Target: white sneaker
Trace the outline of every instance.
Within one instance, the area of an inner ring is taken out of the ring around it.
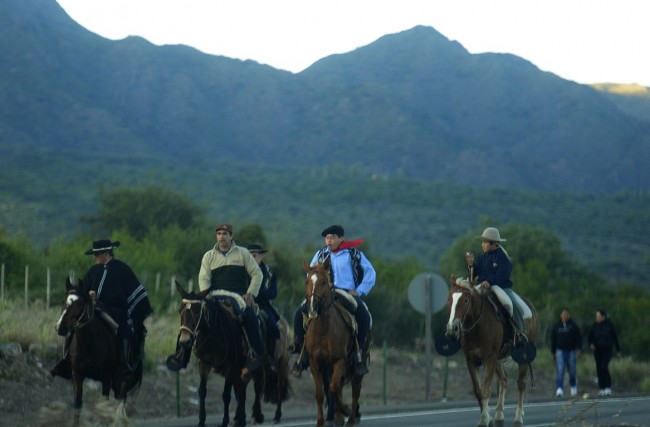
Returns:
[[[561,388],[557,388],[555,393],[556,397],[563,397],[563,389]]]
[[[571,396],[573,397],[577,396],[577,387],[571,387],[570,392]]]
[[[610,396],[612,395],[612,391],[611,388],[605,388],[604,391],[604,395],[606,396]]]

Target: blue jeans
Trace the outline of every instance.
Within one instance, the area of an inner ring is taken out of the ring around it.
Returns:
[[[576,387],[576,362],[577,358],[575,350],[565,350],[557,349],[555,354],[556,364],[556,388],[563,388],[564,375],[566,366],[568,368],[569,378],[569,383],[571,387]]]

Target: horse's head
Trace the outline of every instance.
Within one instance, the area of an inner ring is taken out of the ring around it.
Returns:
[[[462,330],[468,326],[462,323],[467,319],[474,319],[476,314],[471,311],[477,309],[481,309],[480,304],[473,303],[481,298],[479,292],[471,285],[469,281],[465,279],[456,279],[453,275],[450,282],[451,286],[447,306],[449,314],[445,335],[452,338],[459,339]]]
[[[72,285],[69,278],[66,278],[66,295],[62,304],[62,311],[60,316],[55,325],[55,329],[60,336],[65,336],[82,322],[85,314],[87,318],[88,309],[91,305],[91,301],[89,296],[83,293],[82,288],[82,282],[80,279],[77,286]]]
[[[209,289],[202,291],[197,294],[193,292],[186,292],[177,280],[176,287],[177,291],[181,297],[181,304],[179,308],[180,318],[181,324],[180,328],[179,341],[182,344],[189,342],[197,333],[203,317],[206,312],[205,305],[205,297],[210,291]]]
[[[330,279],[329,268],[329,259],[327,259],[325,264],[318,264],[311,268],[307,263],[303,261],[303,266],[307,274],[305,282],[306,288],[306,298],[309,318],[316,318],[324,305],[329,304],[332,300],[333,285]]]

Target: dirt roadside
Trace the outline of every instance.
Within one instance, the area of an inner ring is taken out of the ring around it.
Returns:
[[[51,377],[48,370],[55,364],[55,357],[40,359],[31,352],[0,352],[0,426],[53,426],[68,425],[72,400],[72,387],[69,381]],[[403,351],[388,349],[385,358],[382,349],[375,349],[371,354],[371,373],[364,378],[361,401],[362,405],[426,403],[425,358],[423,353]],[[180,397],[177,404],[177,375],[167,370],[162,360],[156,362],[155,367],[145,374],[140,392],[130,399],[127,411],[129,418],[141,420],[176,417],[178,408],[181,416],[192,416],[198,413],[197,399],[198,371],[194,358],[189,367],[178,374],[178,388]],[[445,396],[449,401],[474,400],[463,357],[460,353],[449,359],[447,381],[445,390],[445,358],[433,355],[429,401],[439,402]],[[308,372],[300,378],[291,378],[292,396],[283,406],[283,412],[315,410],[313,382]],[[85,415],[91,425],[103,425],[101,411],[104,400],[100,395],[99,383],[87,379],[84,385],[84,399]],[[552,396],[555,388],[553,367],[535,366],[535,387],[530,389],[527,394],[528,398]],[[223,381],[218,375],[212,375],[209,382],[206,405],[210,414],[221,414],[223,410],[221,398]],[[510,380],[507,395],[509,399],[514,399],[516,388],[513,378],[516,374],[514,366],[507,369]],[[275,407],[264,403],[263,410],[268,422],[272,419]],[[585,384],[579,391],[593,394],[598,391],[594,384]],[[250,386],[247,401],[247,412],[249,417],[252,400]],[[350,396],[347,389],[345,396]]]

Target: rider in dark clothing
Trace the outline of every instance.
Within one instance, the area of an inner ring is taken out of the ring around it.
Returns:
[[[257,262],[259,267],[262,272],[263,277],[259,292],[255,300],[261,310],[265,311],[266,317],[268,354],[269,356],[268,367],[275,371],[277,368],[275,360],[276,347],[277,341],[280,337],[280,332],[278,326],[278,322],[280,318],[279,313],[273,305],[271,301],[277,297],[278,292],[277,281],[277,277],[274,270],[264,262],[263,257],[267,251],[260,244],[251,244],[246,247]]]
[[[130,267],[125,263],[114,258],[113,250],[119,246],[121,242],[112,242],[108,240],[93,241],[93,247],[85,252],[86,255],[95,255],[95,264],[88,271],[83,279],[83,291],[95,300],[98,308],[109,314],[118,324],[117,334],[121,344],[120,360],[122,367],[130,371],[134,368],[130,362],[131,348],[139,349],[146,335],[145,320],[153,311],[149,301],[147,292]],[[52,369],[51,374],[68,378],[70,368],[66,353],[63,359]],[[69,335],[66,339],[66,350],[73,335]]]

